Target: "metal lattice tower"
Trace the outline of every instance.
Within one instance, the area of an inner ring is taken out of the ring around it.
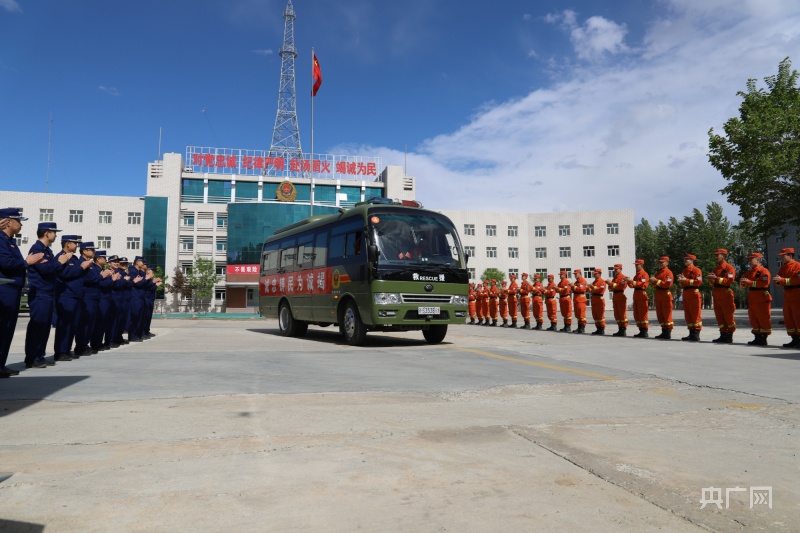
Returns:
[[[268,157],[293,158],[302,159],[302,152],[296,110],[295,59],[297,55],[294,42],[294,30],[293,26],[295,17],[292,1],[288,0],[283,16],[285,21],[284,42],[279,54],[282,60],[277,112],[271,145]]]

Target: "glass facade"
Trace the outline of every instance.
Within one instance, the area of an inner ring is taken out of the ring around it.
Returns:
[[[231,196],[231,181],[212,180],[208,180],[208,203],[229,203]]]
[[[245,200],[257,200],[258,196],[258,182],[249,182],[237,181],[236,186],[236,201]]]
[[[365,187],[365,200],[375,197],[383,197],[384,193],[384,189],[380,188],[375,188]]]
[[[227,258],[228,264],[256,264],[260,263],[261,246],[266,238],[276,230],[309,217],[309,206],[292,203],[233,203],[228,205]],[[320,206],[314,206],[314,216],[318,215],[338,213],[338,209],[334,207]]]
[[[336,200],[336,190],[335,186],[328,186],[316,184],[315,187],[315,203],[322,202],[328,202],[332,205],[334,205]]]
[[[167,239],[167,227],[168,197],[162,197],[146,196],[144,203],[143,246],[143,255],[154,269],[161,266],[162,272],[165,268],[165,254]],[[200,181],[201,188],[204,182]],[[183,180],[186,181],[197,181],[195,180]],[[170,273],[164,272],[165,274],[170,275]]]
[[[184,197],[183,201],[202,202],[204,195],[204,181],[201,179],[183,179],[182,184],[181,195]]]
[[[340,194],[347,194],[347,198],[346,202],[353,202],[353,203],[361,201],[361,187],[350,187],[340,186]]]

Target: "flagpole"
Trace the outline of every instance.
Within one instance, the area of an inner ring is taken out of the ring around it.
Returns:
[[[315,192],[315,180],[313,164],[314,158],[314,99],[313,88],[311,94],[311,155],[310,159],[311,165],[311,176],[310,197],[309,216],[313,216],[313,208]],[[312,84],[313,86],[314,74],[314,60],[315,54],[314,47],[312,47]]]

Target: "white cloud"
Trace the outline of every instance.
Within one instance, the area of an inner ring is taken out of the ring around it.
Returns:
[[[776,8],[777,0],[743,3],[738,0],[714,0],[716,9],[703,12],[690,0],[671,0],[669,17],[653,21],[640,49],[627,51],[624,63],[589,63],[575,67],[558,83],[510,101],[485,105],[463,128],[431,138],[407,155],[408,173],[417,177],[418,198],[428,206],[441,209],[475,209],[532,212],[567,210],[634,208],[637,219],[643,217],[656,221],[689,214],[694,207],[702,210],[712,201],[724,202],[718,191],[727,183],[707,161],[708,128],[720,131],[725,120],[738,114],[740,99],[735,92],[745,89],[747,78],[760,78],[777,73],[778,64],[790,51],[800,49],[800,8],[786,1]],[[579,28],[601,28],[587,38],[585,49],[605,53],[622,50],[621,26],[587,22]],[[384,164],[403,164],[404,153],[384,148],[367,148],[359,153],[380,153]],[[548,17],[561,23],[578,20],[572,11]],[[714,10],[725,14],[709,25]],[[726,206],[726,214],[736,219],[736,209]],[[666,29],[676,29],[678,37]]]
[[[251,51],[252,53],[260,55],[273,55],[273,53],[274,53],[272,49],[256,49]]]
[[[0,0],[0,7],[10,12],[17,12],[21,13],[22,9],[16,0]]]
[[[108,87],[101,85],[97,87],[101,91],[113,96],[120,96],[120,93],[116,87]]]
[[[587,60],[599,59],[606,55],[613,55],[628,51],[624,39],[627,33],[627,28],[625,24],[619,24],[600,16],[589,17],[582,25],[578,25],[578,17],[575,11],[567,9],[560,13],[546,15],[544,19],[547,23],[560,25],[569,32],[576,54],[580,59]]]

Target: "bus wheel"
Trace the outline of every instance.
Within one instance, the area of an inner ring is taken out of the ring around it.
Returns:
[[[289,337],[296,336],[298,332],[298,321],[293,316],[290,308],[288,302],[282,302],[280,306],[278,316],[280,333],[283,336]]]
[[[432,325],[426,330],[422,331],[424,337],[427,342],[431,344],[437,344],[443,341],[446,335],[447,331],[447,324],[443,325]]]
[[[367,331],[361,319],[355,302],[351,300],[345,306],[340,323],[340,330],[348,344],[353,345],[359,345],[363,343],[366,337]]]

